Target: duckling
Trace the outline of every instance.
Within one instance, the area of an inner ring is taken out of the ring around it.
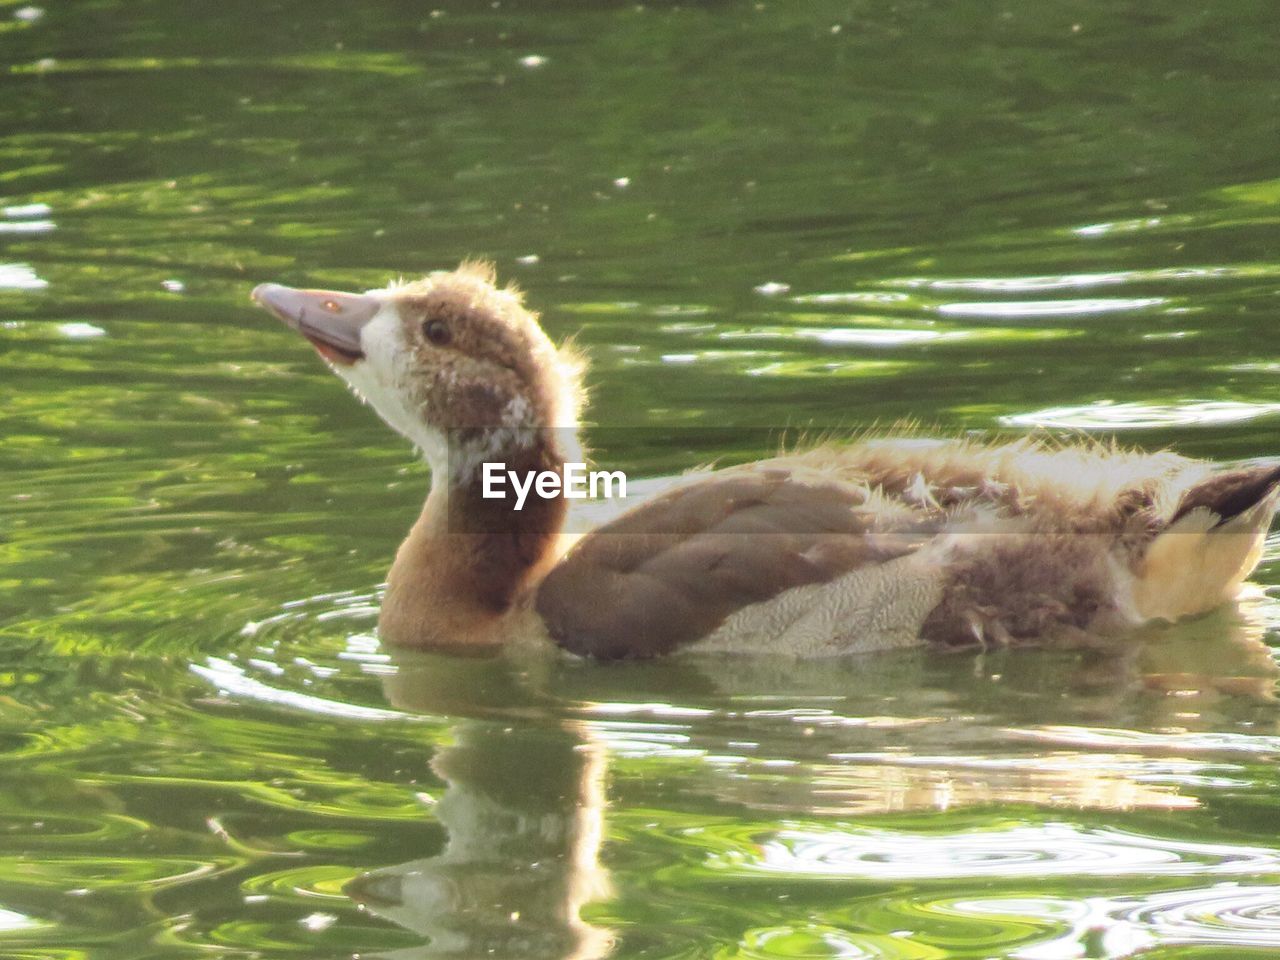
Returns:
[[[554,346],[514,288],[498,288],[491,267],[468,262],[458,269],[360,294],[259,285],[251,297],[309,340],[333,370],[392,427],[422,450],[431,472],[431,489],[387,576],[379,633],[392,645],[488,652],[512,643],[550,641],[575,654],[607,659],[650,657],[682,650],[785,653],[809,657],[922,645],[938,648],[1072,642],[1116,635],[1151,620],[1170,621],[1208,611],[1232,599],[1258,562],[1280,493],[1280,466],[1226,469],[1168,452],[1141,453],[1095,442],[935,440],[913,435],[822,445],[745,465],[690,475],[582,536],[566,533],[569,502],[563,491],[531,498],[517,511],[509,487],[499,500],[483,485],[484,463],[559,475],[583,457],[578,438],[584,364],[574,349]]]

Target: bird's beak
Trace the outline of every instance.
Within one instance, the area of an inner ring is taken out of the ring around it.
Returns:
[[[251,294],[252,300],[269,310],[287,325],[307,338],[322,356],[333,363],[351,365],[365,357],[361,343],[361,330],[377,313],[382,305],[380,300],[370,295],[316,290],[303,290],[270,283],[256,286]]]

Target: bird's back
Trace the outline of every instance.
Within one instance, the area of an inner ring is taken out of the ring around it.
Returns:
[[[908,438],[823,447],[713,473],[654,499],[584,538],[541,584],[536,605],[554,639],[574,652],[611,658],[645,656],[681,649],[789,652],[809,656],[930,643],[950,646],[1048,642],[1057,638],[1114,632],[1147,619],[1172,619],[1212,608],[1232,596],[1257,562],[1275,504],[1280,470],[1271,466],[1220,472],[1208,464],[1167,453],[1135,453],[1095,444],[1063,446],[1024,440],[997,446]]]

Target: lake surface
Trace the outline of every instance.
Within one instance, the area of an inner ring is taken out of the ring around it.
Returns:
[[[592,359],[589,439],[602,461],[644,477],[771,451],[786,431],[851,432],[912,417],[943,433],[1079,430],[1231,461],[1276,455],[1280,410],[1275,325],[1280,306],[1280,93],[1273,2],[717,2],[697,3],[449,2],[0,0],[0,956],[19,958],[643,958],[1244,957],[1280,954],[1280,708],[1275,701],[1280,544],[1267,552],[1254,598],[1199,621],[1147,632],[1113,655],[1033,651],[937,656],[909,653],[818,664],[762,660],[520,664],[395,654],[374,635],[379,582],[428,485],[424,466],[286,330],[247,301],[259,281],[360,290],[481,256],[522,287],[555,338],[574,335]]]

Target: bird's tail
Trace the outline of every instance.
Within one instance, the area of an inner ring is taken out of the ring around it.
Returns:
[[[1211,609],[1236,596],[1241,585],[1260,560],[1266,536],[1280,496],[1280,467],[1272,465],[1219,472],[1188,489],[1167,526],[1154,538],[1137,567],[1133,601],[1140,617],[1172,620]]]

